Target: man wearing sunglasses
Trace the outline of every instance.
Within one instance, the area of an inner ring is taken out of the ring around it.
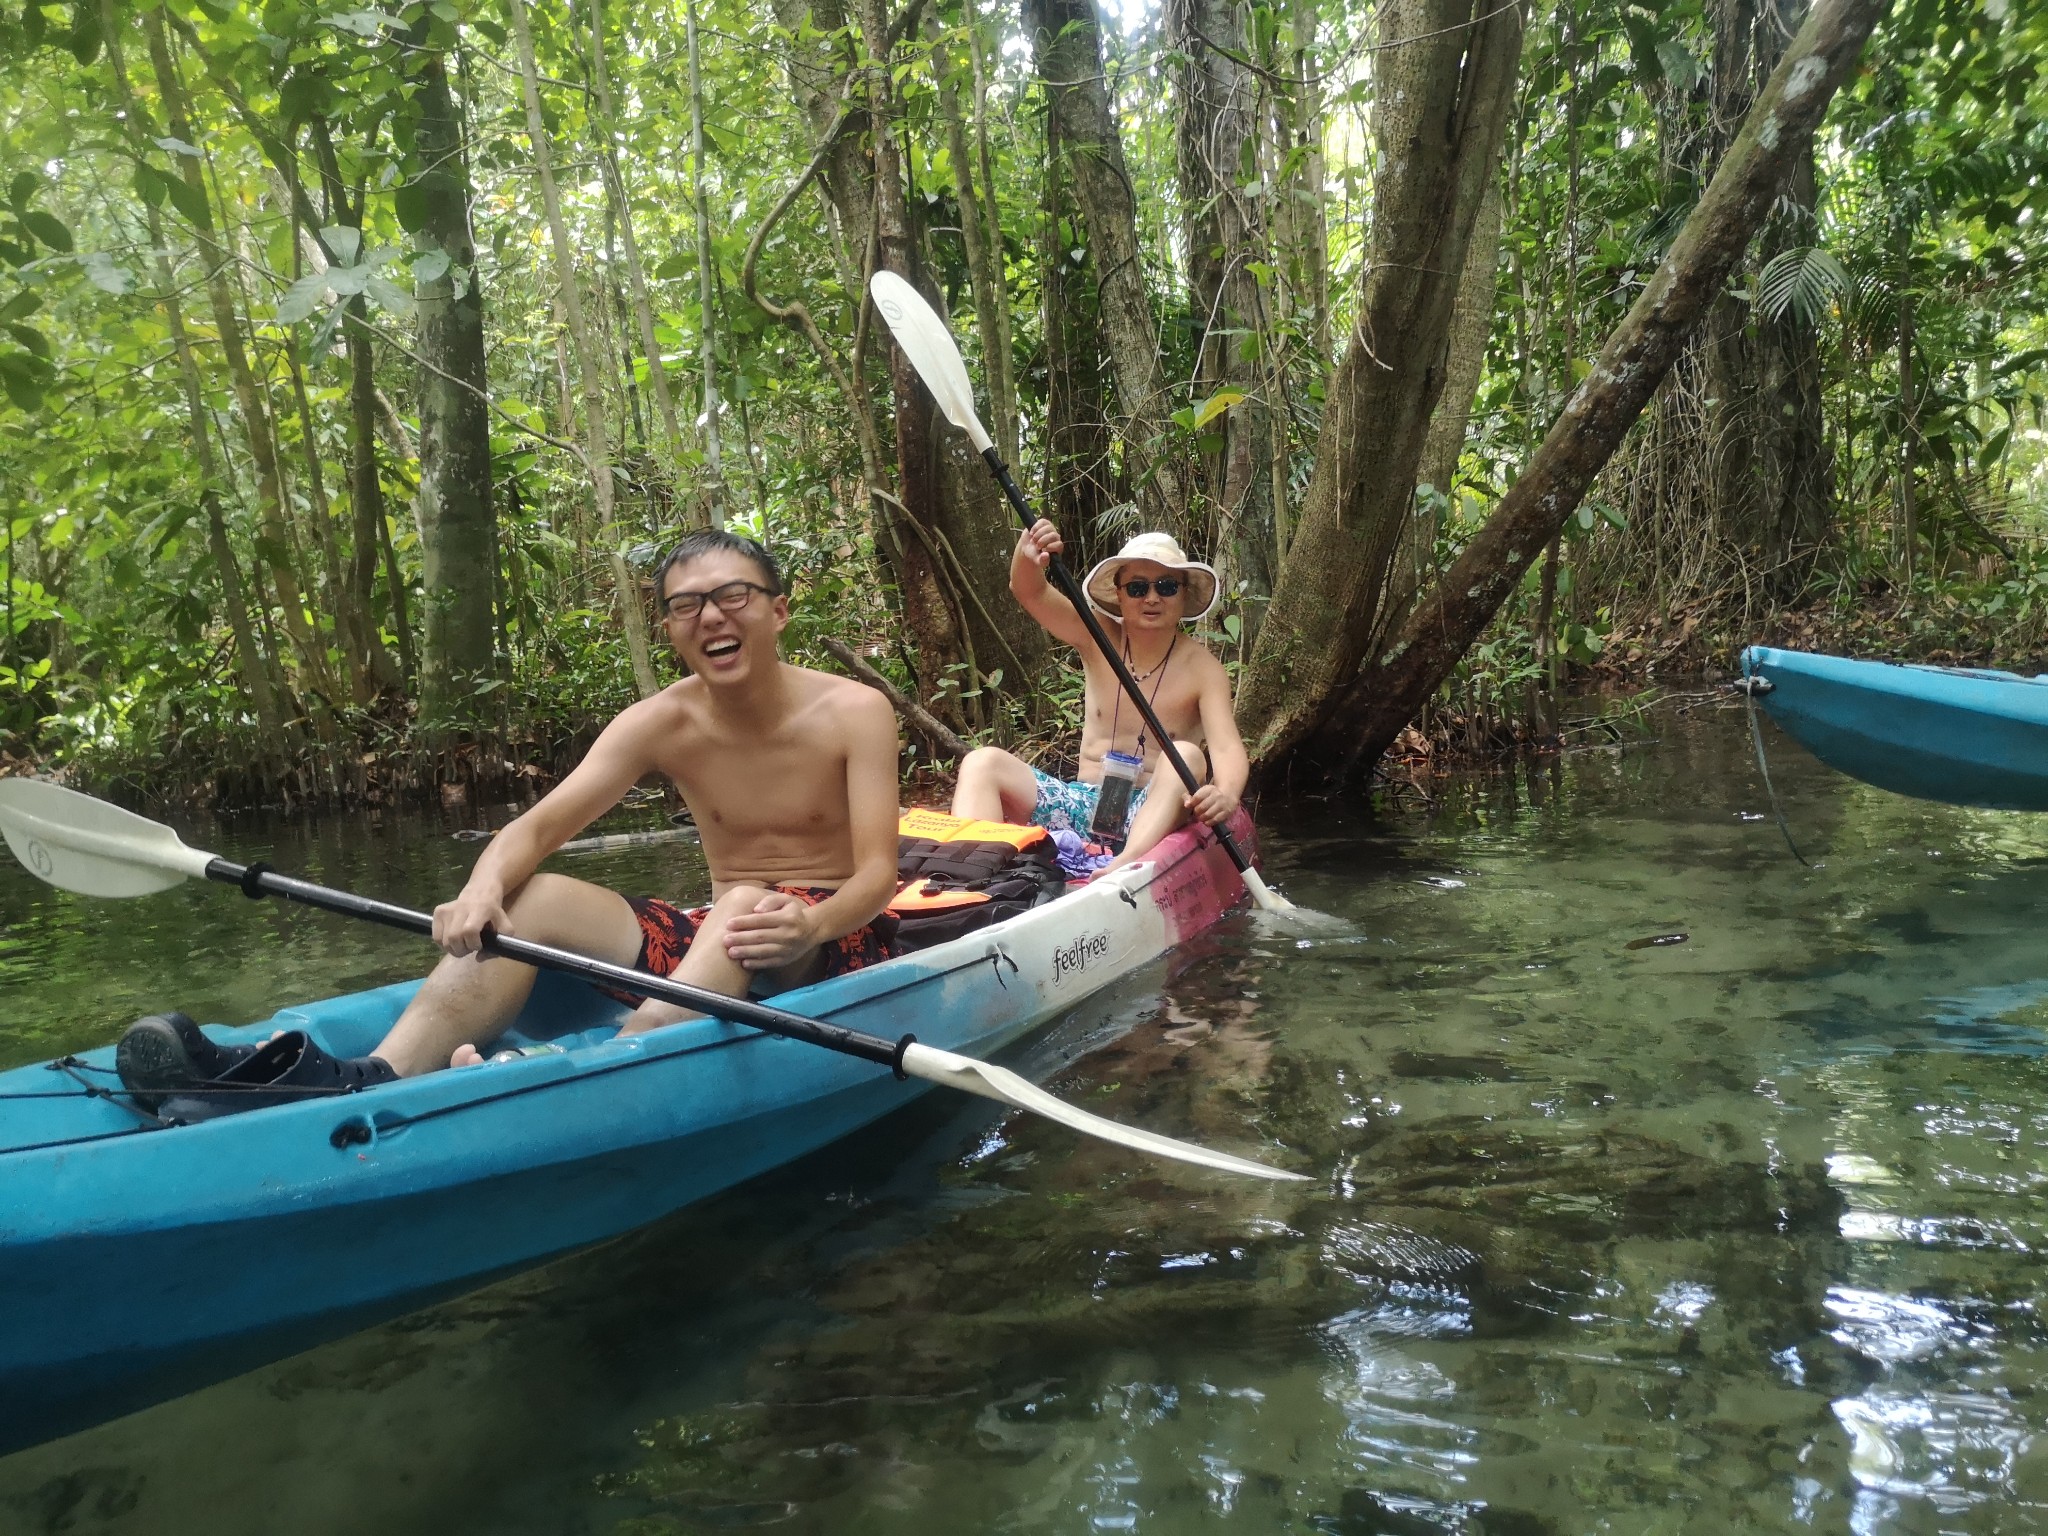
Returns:
[[[1249,772],[1248,756],[1234,720],[1229,679],[1220,661],[1181,627],[1206,616],[1216,600],[1219,582],[1212,566],[1189,559],[1165,533],[1141,533],[1091,571],[1083,587],[1107,632],[1201,786],[1190,796],[1160,754],[1075,607],[1046,580],[1046,566],[1064,546],[1056,526],[1042,518],[1022,535],[1011,562],[1011,591],[1043,628],[1079,651],[1085,674],[1084,715],[1076,780],[1062,782],[998,748],[978,748],[964,759],[951,809],[957,815],[1037,824],[1122,846],[1110,869],[1136,860],[1190,816],[1217,825],[1235,812]],[[1113,773],[1134,758],[1138,761],[1127,811],[1115,827],[1100,826],[1106,764]]]
[[[536,972],[517,961],[480,953],[486,929],[569,949],[732,996],[770,994],[878,962],[894,953],[895,920],[883,912],[896,889],[898,744],[895,716],[885,697],[860,683],[784,663],[777,641],[790,616],[776,564],[760,544],[721,531],[691,533],[664,560],[656,581],[667,639],[691,675],[620,712],[561,784],[493,837],[459,895],[434,910],[434,938],[447,954],[370,1057],[333,1059],[298,1031],[280,1035],[261,1047],[219,1047],[177,1015],[141,1020],[124,1039],[117,1059],[130,1086],[165,1097],[165,1109],[189,1120],[284,1100],[313,1087],[359,1087],[448,1065],[470,1066],[524,1005]],[[632,898],[537,866],[644,778],[659,773],[678,785],[695,821],[712,880],[710,904],[686,909],[659,898]],[[672,1005],[620,995],[632,1008],[622,1032],[636,1033],[690,1016]]]

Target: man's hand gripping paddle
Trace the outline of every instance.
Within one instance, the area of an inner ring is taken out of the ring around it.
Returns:
[[[870,279],[871,298],[899,346],[946,417],[968,437],[1003,490],[1024,527],[1031,526],[1035,514],[975,412],[971,385],[964,361],[948,328],[917,291],[899,275],[879,270]],[[1074,606],[1097,646],[1159,745],[1161,753],[1192,794],[1200,786],[1061,558],[1054,554],[1047,569],[1053,583]],[[1295,905],[1269,888],[1223,825],[1210,828],[1230,857],[1257,905],[1268,913],[1297,913]]]
[[[102,801],[44,781],[0,779],[0,833],[22,864],[49,884],[87,895],[109,897],[143,896],[169,888],[190,877],[234,885],[250,896],[272,896],[430,937],[431,915],[277,874],[260,863],[245,867],[185,846],[172,829]],[[484,947],[491,953],[649,996],[719,1018],[871,1061],[899,1072],[1044,1116],[1070,1129],[1152,1155],[1248,1176],[1287,1181],[1306,1177],[1113,1122],[1072,1108],[1004,1067],[916,1043],[909,1035],[896,1042],[813,1018],[708,991],[641,971],[510,936],[491,936]]]

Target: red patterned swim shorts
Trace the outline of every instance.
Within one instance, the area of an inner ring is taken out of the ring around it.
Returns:
[[[634,968],[665,976],[671,973],[688,951],[710,910],[709,906],[685,909],[659,898],[629,896],[628,900],[642,931],[642,941]],[[896,944],[897,918],[885,911],[866,925],[820,946],[824,966],[817,979],[828,979],[877,964],[900,953]],[[777,884],[770,888],[815,906],[837,893],[835,889]],[[607,995],[636,1008],[645,997],[606,987],[599,989]]]

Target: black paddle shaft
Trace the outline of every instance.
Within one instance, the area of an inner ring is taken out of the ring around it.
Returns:
[[[620,966],[563,949],[486,931],[484,948],[488,953],[546,969],[555,970],[879,1064],[903,1076],[902,1055],[915,1038],[907,1034],[896,1042],[824,1021],[713,992],[630,967]],[[431,915],[279,874],[261,862],[244,866],[216,857],[207,865],[206,878],[237,887],[252,898],[273,897],[431,937],[434,923]]]
[[[1076,609],[1111,669],[1158,741],[1161,753],[1193,795],[1200,786],[1131,672],[1094,613],[1092,606],[1060,556],[1054,553],[1048,562],[1051,580]],[[997,449],[992,445],[981,454],[1027,530],[1037,517]],[[1225,826],[1218,824],[1211,829],[1241,875],[1252,866]]]

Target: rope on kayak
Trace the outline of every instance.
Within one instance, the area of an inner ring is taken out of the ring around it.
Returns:
[[[756,1040],[780,1038],[770,1034],[750,1030],[700,1044],[672,1055],[636,1056],[604,1064],[584,1067],[570,1076],[549,1076],[537,1082],[509,1084],[503,1089],[408,1114],[379,1114],[373,1128],[345,1120],[329,1138],[337,1148],[364,1143],[407,1127],[486,1105],[617,1072],[642,1068]],[[51,1070],[62,1071],[78,1085],[76,1089],[56,1092],[0,1092],[0,1102],[41,1099],[104,1099],[120,1104],[145,1122],[125,1130],[100,1132],[30,1144],[0,1147],[0,1156],[63,1148],[179,1126],[184,1122],[157,1116],[134,1103],[131,1089],[105,1087],[87,1080],[82,1074],[115,1075],[115,1070],[68,1056],[44,1064]],[[989,964],[1019,968],[1007,951],[990,951],[937,970],[907,977],[900,985],[865,996],[861,1002],[871,1004],[930,980]],[[348,1099],[361,1091],[320,1086],[282,1088],[248,1085],[274,1094]],[[908,1035],[898,1042],[899,1079],[901,1050],[915,1038]],[[208,1092],[226,1092],[225,1086],[208,1085]]]
[[[1744,686],[1761,680],[1745,677],[1737,686],[1744,696],[1749,725],[1756,756],[1771,807],[1786,844],[1796,859],[1809,870],[1815,867],[1799,850],[1794,841],[1770,776],[1756,709],[1756,688]]]
[[[144,1120],[144,1129],[160,1128],[171,1123],[141,1106],[135,1099],[133,1091],[126,1088],[110,1089],[87,1080],[83,1073],[93,1071],[112,1074],[112,1069],[95,1067],[72,1056],[63,1056],[49,1063],[51,1069],[60,1071],[76,1083],[86,1097],[102,1099],[115,1103]]]
[[[137,1125],[122,1130],[98,1133],[43,1142],[0,1148],[0,1156],[48,1150],[64,1149],[96,1142],[148,1134],[159,1128],[151,1125]]]

